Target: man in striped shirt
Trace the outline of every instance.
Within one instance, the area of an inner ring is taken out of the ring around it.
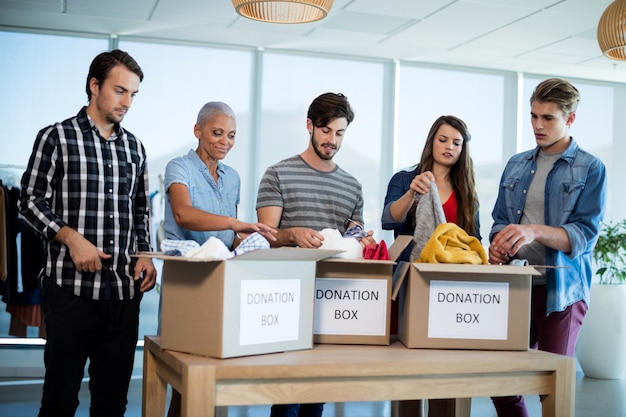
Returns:
[[[46,372],[39,416],[74,416],[78,403],[78,395],[87,358],[89,365],[91,399],[90,416],[124,416],[138,333],[139,307],[142,294],[155,286],[156,270],[148,258],[130,258],[136,251],[149,251],[149,193],[145,148],[133,135],[121,127],[120,123],[129,109],[143,79],[143,72],[134,59],[124,51],[115,50],[98,54],[91,63],[86,83],[88,103],[76,116],[42,129],[37,136],[29,162],[21,181],[20,214],[46,240],[47,263],[42,273],[43,296],[42,300],[47,336],[44,357]]]
[[[309,107],[307,118],[307,128],[310,139],[307,149],[300,154],[284,160],[268,168],[261,180],[256,205],[258,221],[269,226],[277,229],[276,240],[269,243],[274,247],[287,246],[297,246],[307,248],[316,248],[322,245],[323,236],[319,232],[325,228],[337,229],[342,235],[348,228],[358,224],[363,225],[363,198],[361,184],[352,176],[338,166],[332,159],[341,146],[346,129],[355,117],[347,98],[343,94],[325,93],[316,98]],[[271,417],[318,417],[322,415],[323,404],[288,404],[272,406]],[[371,230],[365,238],[361,239],[362,244],[374,243]]]

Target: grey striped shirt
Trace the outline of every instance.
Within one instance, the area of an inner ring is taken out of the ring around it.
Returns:
[[[297,155],[284,160],[268,168],[261,180],[258,193],[256,209],[271,206],[281,206],[283,210],[279,228],[300,227],[307,227],[319,231],[325,228],[337,229],[343,234],[350,219],[363,223],[363,198],[361,184],[352,176],[338,166],[331,172],[318,171],[307,164],[301,157]]]

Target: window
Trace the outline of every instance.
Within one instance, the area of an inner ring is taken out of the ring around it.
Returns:
[[[492,225],[491,212],[497,196],[499,178],[501,173],[504,125],[504,75],[456,70],[449,70],[403,65],[400,72],[398,123],[398,147],[396,151],[397,159],[395,166],[396,171],[405,169],[419,163],[423,147],[432,124],[440,115],[453,115],[459,117],[466,123],[471,134],[470,151],[475,167],[476,185],[480,206],[480,217],[482,241],[483,245],[488,245],[488,236]]]
[[[142,141],[147,150],[150,175],[151,188],[162,193],[159,185],[167,164],[173,158],[184,155],[191,149],[196,149],[198,142],[193,133],[193,129],[199,111],[204,104],[210,101],[221,101],[227,103],[235,112],[237,120],[237,132],[235,144],[223,162],[237,170],[242,181],[240,212],[247,212],[246,208],[254,207],[254,202],[244,199],[248,187],[253,186],[247,181],[249,165],[248,158],[251,137],[250,124],[250,100],[252,61],[252,52],[176,45],[165,45],[126,41],[120,40],[119,47],[132,55],[142,68],[145,77],[131,109],[124,121],[124,125]],[[161,221],[163,206],[155,210],[155,222]]]
[[[306,128],[307,111],[311,102],[319,95],[328,92],[342,93],[346,95],[355,113],[355,118],[348,128],[341,148],[334,160],[362,184],[364,197],[364,215],[366,229],[374,229],[374,236],[381,236],[380,226],[381,202],[384,197],[380,195],[380,164],[382,125],[383,64],[378,63],[270,53],[265,53],[263,65],[261,133],[259,150],[258,181],[267,167],[281,160],[300,153],[308,147],[309,137]]]
[[[91,60],[99,53],[108,49],[108,40],[99,39],[5,32],[0,32],[0,47],[3,63],[8,65],[0,65],[0,89],[3,93],[0,115],[0,122],[3,127],[2,148],[0,155],[0,164],[11,164],[26,167],[36,135],[40,129],[53,123],[62,121],[73,115],[77,114],[82,106],[88,104],[85,90],[86,78]]]
[[[579,90],[581,98],[576,113],[576,118],[570,129],[570,133],[580,147],[601,159],[606,166],[609,185],[607,203],[606,220],[614,219],[619,220],[623,218],[623,205],[620,201],[624,198],[612,185],[611,181],[622,176],[617,173],[624,171],[623,164],[614,165],[613,159],[620,154],[618,150],[621,145],[614,138],[618,136],[614,129],[619,128],[621,123],[617,120],[614,110],[618,104],[616,98],[616,86],[588,81],[570,80],[575,87]],[[522,151],[534,148],[536,144],[530,118],[530,98],[537,85],[549,77],[525,77],[522,121]],[[615,187],[620,187],[616,181]]]
[[[571,126],[570,133],[581,147],[601,158],[606,163],[610,154],[613,141],[614,95],[614,87],[587,82],[580,82],[572,80],[572,84],[579,90],[581,97],[575,121]],[[536,144],[530,120],[530,98],[537,85],[548,78],[524,77],[524,95],[523,100],[524,108],[522,118],[523,146],[522,151],[534,148]]]
[[[237,132],[235,144],[223,162],[237,170],[242,180],[240,213],[243,207],[253,207],[255,202],[244,200],[246,188],[252,186],[246,179],[248,175],[248,150],[251,136],[249,122],[252,57],[251,52],[172,45],[166,45],[124,41],[120,41],[119,48],[128,52],[137,60],[144,73],[144,79],[130,111],[123,124],[140,139],[147,149],[152,195],[152,235],[156,251],[156,231],[163,218],[164,196],[160,185],[167,163],[173,158],[184,155],[191,149],[196,149],[198,142],[193,132],[198,112],[205,103],[211,101],[223,101],[233,108],[237,119]],[[157,330],[159,293],[153,290],[145,294],[142,303],[140,322],[140,341],[147,334],[155,334]],[[157,259],[153,261],[159,272],[158,279],[160,283],[162,261]]]
[[[320,94],[328,91],[345,93],[352,105],[356,116],[335,159],[339,165],[358,179],[363,184],[366,227],[375,231],[375,237],[387,237],[380,229],[380,218],[391,162],[383,159],[395,145],[391,138],[385,136],[385,107],[390,96],[386,71],[389,61],[346,59],[283,53],[138,42],[120,39],[119,47],[131,53],[142,67],[146,75],[133,106],[123,124],[144,143],[148,153],[154,213],[153,232],[162,216],[162,192],[158,184],[168,161],[195,148],[197,143],[192,130],[199,108],[208,101],[225,101],[237,114],[237,143],[224,162],[237,170],[242,180],[240,219],[255,222],[255,199],[260,178],[268,166],[305,150],[309,140],[306,128],[306,112],[311,101]],[[418,163],[430,125],[442,114],[453,114],[466,121],[472,135],[471,152],[475,165],[477,190],[480,202],[482,244],[487,246],[493,208],[503,167],[519,138],[524,150],[535,146],[529,118],[529,99],[533,89],[544,78],[524,76],[523,97],[517,97],[517,74],[426,66],[401,62],[398,81],[394,172]],[[26,164],[38,129],[77,113],[86,104],[85,83],[89,64],[95,55],[109,48],[109,39],[0,32],[0,48],[5,65],[0,67],[0,88],[7,98],[1,103],[0,122],[4,129],[0,144],[0,176],[19,178]],[[572,134],[583,148],[600,157],[610,173],[607,218],[611,219],[611,206],[617,220],[623,217],[624,193],[611,192],[623,175],[623,164],[617,163],[626,145],[614,137],[624,137],[620,115],[626,107],[626,88],[616,83],[574,81],[582,96]],[[142,301],[140,336],[156,333],[158,293],[152,290]],[[0,311],[0,337],[8,335],[10,315]],[[517,137],[517,113],[522,113],[521,138]],[[37,328],[28,328],[28,336],[37,337]]]
[[[108,48],[108,40],[98,39],[6,32],[0,32],[0,47],[3,64],[10,63],[10,65],[0,65],[0,88],[4,98],[0,104],[0,123],[3,127],[0,150],[0,178],[17,187],[28,160],[38,131],[48,125],[64,120],[78,112],[82,106],[87,104],[85,88],[89,64],[94,56]],[[13,336],[22,336],[21,332],[9,332],[10,314],[5,311],[6,304],[0,311],[0,337]],[[38,337],[38,327],[29,326],[24,329],[27,337]],[[71,51],[71,59],[58,51]],[[37,279],[37,277],[25,277],[25,279]]]

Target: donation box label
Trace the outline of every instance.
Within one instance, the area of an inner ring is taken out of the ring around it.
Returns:
[[[507,333],[509,306],[509,284],[500,282],[476,282],[431,280],[429,294],[428,338],[507,340]]]
[[[386,334],[387,298],[387,279],[361,279],[329,278],[317,278],[315,288],[314,334],[383,336]]]
[[[268,279],[266,280],[241,280],[240,316],[240,345],[249,345],[298,340],[301,302],[301,279],[274,280]]]

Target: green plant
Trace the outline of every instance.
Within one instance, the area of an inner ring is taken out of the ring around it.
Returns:
[[[626,219],[616,223],[609,222],[603,224],[593,254],[594,261],[597,268],[596,273],[601,284],[609,284],[626,283]]]

